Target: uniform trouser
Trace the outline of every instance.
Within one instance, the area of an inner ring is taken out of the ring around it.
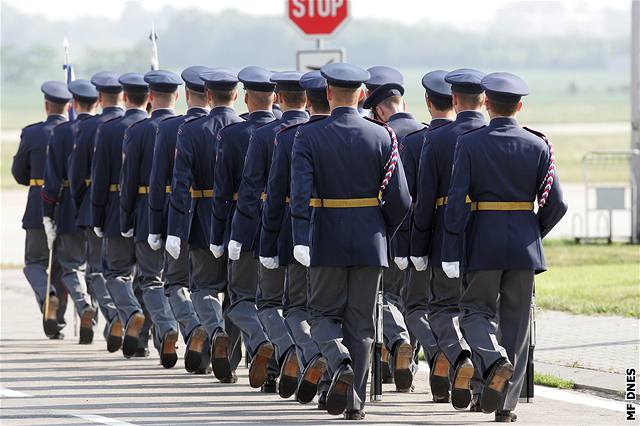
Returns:
[[[134,314],[143,312],[141,305],[136,298],[133,288],[133,270],[135,263],[135,252],[133,239],[120,236],[103,237],[103,272],[106,282],[106,286],[111,297],[118,311],[123,327],[125,327],[130,317]]]
[[[301,372],[306,366],[315,356],[320,354],[320,349],[310,335],[309,314],[307,307],[308,294],[309,290],[308,277],[308,269],[300,264],[291,264],[286,267],[286,275],[284,301],[284,314],[285,322],[295,343]]]
[[[384,268],[382,281],[384,302],[383,313],[383,334],[385,345],[391,352],[396,344],[399,340],[410,341],[410,337],[404,319],[403,314],[404,308],[402,295],[401,295],[405,277],[405,271],[400,270],[394,262],[390,261],[390,267]]]
[[[460,302],[461,315],[460,326],[471,347],[479,368],[485,378],[492,365],[501,358],[508,358],[514,364],[514,373],[507,386],[507,390],[501,403],[501,410],[513,410],[517,404],[526,371],[528,353],[530,308],[534,279],[534,270],[488,270],[486,271],[472,271],[467,274],[468,283]]]
[[[433,333],[429,321],[428,310],[430,271],[417,271],[411,264],[407,269],[404,295],[405,311],[405,320],[411,334],[415,336],[418,341],[423,348],[426,360],[430,365],[439,349],[436,339]]]
[[[222,306],[219,294],[224,292],[227,283],[226,278],[226,266],[224,257],[216,259],[211,252],[207,249],[195,247],[190,247],[191,279],[190,286],[193,305],[202,325],[204,326],[211,339],[217,330],[225,328],[225,323],[222,311]]]
[[[79,231],[72,233],[67,233],[58,235],[55,242],[58,261],[62,269],[62,281],[76,307],[76,311],[80,314],[86,307],[91,305],[91,301],[87,292],[87,288],[85,280],[85,258],[86,254],[85,245],[85,240],[83,232]]]
[[[227,314],[230,303],[230,298],[227,287],[224,297],[222,308],[224,314],[225,324],[225,329],[229,337],[229,358],[232,371],[235,371],[242,359],[243,354],[242,347],[243,344],[242,339],[242,330],[234,324]]]
[[[50,294],[55,295],[59,298],[60,304],[57,315],[57,319],[60,330],[66,325],[64,316],[66,311],[66,304],[67,302],[66,291],[61,281],[62,269],[57,259],[57,251],[55,246],[51,266],[51,271],[48,272],[49,262],[49,251],[47,243],[46,235],[43,228],[39,229],[26,229],[25,246],[25,266],[22,271],[33,290],[39,307],[42,312],[44,311],[44,303],[46,298],[48,277],[49,272],[51,273],[51,281]]]
[[[177,324],[170,307],[169,302],[164,293],[163,275],[164,267],[164,250],[153,250],[146,241],[135,243],[136,272],[138,281],[141,289],[144,303],[151,317],[151,319],[159,336],[164,336],[168,331],[177,330]]]
[[[258,287],[256,297],[256,305],[258,317],[269,339],[275,345],[275,359],[280,362],[285,353],[295,345],[289,333],[283,317],[280,312],[283,308],[286,267],[280,266],[275,269],[269,269],[260,264],[258,266]]]
[[[200,325],[200,321],[190,297],[188,293],[189,283],[189,252],[187,240],[181,240],[180,254],[177,260],[165,253],[165,278],[164,291],[167,298],[174,317],[180,325],[183,332],[183,337],[186,343],[189,336],[194,329]]]
[[[323,355],[327,358],[330,371],[333,375],[343,362],[350,362],[354,372],[353,390],[349,391],[347,409],[363,409],[366,398],[366,386],[375,332],[375,321],[374,316],[376,296],[382,276],[382,269],[376,266],[324,267],[310,267],[310,290],[309,309],[311,321],[311,336],[318,344]]]
[[[460,311],[459,304],[462,291],[462,278],[452,279],[448,278],[441,267],[430,267],[431,273],[429,306],[430,310],[429,321],[439,347],[448,359],[449,363],[453,366],[461,355],[465,353],[470,356],[470,349],[460,330],[459,323]]]
[[[113,321],[118,314],[117,309],[106,287],[106,281],[102,272],[102,239],[98,237],[91,228],[85,228],[86,256],[86,278],[88,290],[97,303],[102,313],[106,320],[105,337],[108,332],[109,323]]]
[[[245,339],[245,342],[252,356],[261,343],[269,340],[266,335],[258,318],[256,304],[256,297],[258,282],[258,278],[257,261],[254,257],[252,252],[248,251],[242,251],[238,260],[230,261],[229,268],[229,286],[230,304],[227,313],[228,316],[235,325],[240,328]]]

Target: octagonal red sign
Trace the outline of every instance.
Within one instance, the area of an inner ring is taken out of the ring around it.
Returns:
[[[341,25],[345,23],[348,17],[348,0],[287,0],[287,10],[288,16],[292,23],[303,33],[310,36],[328,36],[334,33]]]

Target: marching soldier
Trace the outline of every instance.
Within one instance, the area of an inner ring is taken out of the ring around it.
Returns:
[[[428,270],[417,271],[411,262],[408,266],[405,282],[404,301],[405,310],[404,315],[407,327],[423,348],[426,360],[430,367],[430,387],[434,402],[449,402],[449,365],[447,359],[439,349],[428,319],[428,304],[430,281]],[[402,160],[409,189],[414,201],[417,195],[419,163],[424,140],[427,133],[443,125],[450,123],[455,117],[452,104],[451,85],[444,80],[447,71],[438,70],[425,74],[422,79],[427,107],[432,118],[429,126],[407,134],[400,142],[400,156]],[[395,256],[406,261],[410,255],[410,242],[413,223],[413,211],[407,216],[394,238]]]
[[[66,290],[60,284],[60,266],[57,262],[57,254],[51,252],[43,224],[41,192],[44,179],[47,144],[54,128],[67,120],[67,108],[72,95],[64,83],[57,81],[46,81],[41,87],[45,100],[46,120],[27,126],[22,130],[19,148],[13,159],[11,171],[16,183],[29,187],[26,209],[22,219],[22,227],[26,230],[25,251],[25,266],[23,271],[35,294],[37,302],[43,314],[43,326],[45,335],[51,339],[61,339],[65,336],[60,332],[65,324],[63,303],[66,303]],[[47,291],[49,289],[48,306],[44,306],[47,299]],[[52,285],[47,285],[50,278]]]
[[[464,259],[467,285],[460,301],[460,327],[479,365],[485,384],[480,401],[482,412],[489,413],[496,411],[496,422],[513,422],[518,418],[513,411],[518,401],[527,365],[529,333],[529,318],[534,276],[546,270],[541,240],[560,220],[567,210],[555,167],[553,147],[543,134],[518,125],[515,117],[522,107],[521,97],[528,94],[528,87],[522,79],[510,73],[493,73],[484,77],[480,83],[486,94],[486,107],[491,119],[489,124],[459,137],[455,152],[454,166],[444,218],[444,235],[442,269],[451,280],[460,277],[460,261]],[[465,200],[467,196],[472,200],[470,210]],[[537,198],[538,212],[534,214],[534,202]],[[466,250],[462,255],[463,239]],[[471,223],[467,226],[469,215]]]
[[[228,334],[219,296],[227,288],[227,276],[226,259],[214,257],[210,250],[208,237],[212,215],[213,177],[213,166],[216,160],[217,134],[224,126],[241,121],[233,108],[237,95],[237,76],[233,72],[223,69],[209,69],[199,74],[205,83],[209,103],[213,106],[209,114],[185,122],[178,131],[176,146],[174,171],[170,199],[166,251],[175,259],[180,258],[182,240],[188,243],[191,271],[190,286],[193,305],[208,335],[207,347],[202,352],[211,354],[210,360],[215,377],[223,383],[234,383],[238,380],[235,371],[239,361],[239,357],[229,358],[239,343]]]
[[[123,353],[127,358],[136,354],[145,322],[145,316],[133,289],[132,265],[135,261],[133,240],[122,235],[120,231],[120,178],[122,162],[122,146],[126,129],[132,124],[147,118],[146,106],[148,99],[148,85],[144,80],[143,75],[138,73],[127,73],[120,76],[118,80],[123,87],[126,110],[123,116],[105,122],[96,130],[94,153],[91,176],[91,224],[97,236],[103,239],[102,255],[104,268],[103,272],[108,290],[118,310],[121,321],[124,325]]]
[[[474,374],[474,367],[470,359],[471,351],[465,340],[461,338],[458,325],[459,311],[458,305],[462,289],[462,280],[458,278],[448,278],[440,266],[443,229],[444,207],[447,203],[446,197],[450,182],[454,150],[458,136],[470,130],[476,129],[484,125],[484,116],[481,111],[485,99],[480,82],[484,74],[479,71],[470,69],[458,69],[445,74],[445,81],[451,85],[453,106],[457,114],[455,121],[426,133],[423,148],[421,152],[417,191],[417,203],[415,208],[411,247],[413,263],[417,271],[424,271],[431,263],[431,288],[429,321],[440,348],[453,368],[451,396],[452,405],[459,410],[465,409],[471,401],[472,396],[470,390],[471,380]],[[444,373],[444,369],[433,372],[439,376]],[[444,383],[444,379],[437,379]],[[437,392],[444,396],[444,392]]]
[[[251,66],[241,69],[236,78],[243,83],[245,90],[244,100],[250,113],[246,121],[232,123],[217,133],[218,147],[214,178],[213,205],[210,246],[211,251],[216,258],[222,258],[225,245],[229,239],[232,218],[237,214],[235,207],[238,198],[237,194],[241,184],[246,155],[250,141],[257,129],[275,120],[272,110],[275,85],[270,79],[272,73],[262,67]],[[240,251],[237,247],[229,251],[229,286],[230,304],[227,310],[227,315],[235,325],[241,329],[251,358],[251,364],[249,370],[249,381],[251,386],[270,393],[276,392],[276,382],[275,375],[268,375],[268,366],[274,354],[274,347],[265,333],[257,315],[256,298],[258,276],[257,263],[250,247]]]
[[[404,236],[397,234],[390,242],[389,257],[389,267],[384,270],[383,277],[383,293],[385,304],[383,311],[383,331],[385,343],[390,355],[390,367],[393,375],[397,390],[401,392],[411,392],[414,372],[418,369],[413,360],[413,348],[410,342],[410,337],[403,317],[404,307],[402,295],[406,275],[405,271],[408,265],[408,259],[397,255],[398,238]],[[409,133],[423,128],[424,125],[416,121],[412,114],[406,111],[406,105],[403,99],[404,89],[401,83],[395,82],[380,84],[370,92],[364,103],[364,107],[372,111],[373,115],[383,122],[387,123],[394,131],[399,142]],[[403,147],[400,143],[399,149],[402,156]]]
[[[148,244],[154,250],[161,250],[163,246],[163,238],[166,238],[166,227],[178,129],[184,122],[208,115],[209,109],[203,81],[199,75],[208,68],[200,66],[192,66],[184,70],[181,75],[185,83],[185,95],[188,109],[185,115],[169,116],[157,123],[157,131],[150,177],[148,197],[149,209],[149,229]],[[186,238],[180,241],[180,251],[176,260],[170,255],[165,257],[165,279],[164,290],[174,316],[181,327],[186,346],[185,353],[185,369],[189,372],[204,374],[209,369],[202,365],[208,337],[206,329],[202,327],[192,301],[188,294],[189,284],[189,252]]]
[[[328,361],[332,382],[326,398],[326,410],[333,415],[345,413],[345,419],[362,419],[374,332],[374,306],[382,274],[382,268],[388,266],[387,239],[392,236],[409,209],[411,201],[398,152],[394,131],[382,123],[364,120],[356,110],[362,83],[369,79],[369,72],[348,64],[337,63],[324,66],[321,71],[328,83],[327,95],[332,111],[329,117],[299,127],[293,144],[291,206],[295,258],[303,265],[310,267],[310,293],[311,334]],[[311,215],[308,206],[314,207]]]
[[[292,124],[282,129],[275,137],[275,144],[267,188],[267,197],[263,207],[260,240],[260,259],[265,268],[269,262],[282,265],[286,268],[286,276],[284,294],[284,317],[287,327],[296,346],[299,369],[302,373],[296,391],[296,399],[302,403],[309,403],[317,393],[319,382],[326,370],[327,364],[326,359],[322,357],[318,346],[309,335],[309,316],[307,308],[308,278],[307,268],[296,261],[293,255],[293,247],[290,210],[289,206],[291,181],[291,155],[295,133],[304,122]],[[329,114],[329,106],[326,96],[326,81],[318,70],[303,74],[299,81],[300,87],[306,91],[308,105],[311,115],[309,121],[321,120]],[[325,396],[320,398],[326,399],[326,389]]]
[[[177,87],[183,83],[178,75],[163,70],[155,70],[144,74],[144,80],[149,86],[149,99],[153,109],[150,117],[131,124],[125,131],[122,146],[122,165],[120,179],[120,230],[123,237],[134,240],[129,267],[132,272],[134,264],[143,299],[155,328],[155,333],[159,340],[155,342],[159,349],[161,362],[164,368],[171,368],[177,363],[176,343],[178,339],[177,325],[167,299],[164,294],[163,276],[164,253],[151,247],[148,242],[149,231],[148,192],[158,123],[165,118],[174,116],[175,103],[178,96]]]
[[[94,143],[96,131],[101,124],[114,118],[120,117],[124,112],[122,105],[122,87],[118,80],[118,74],[111,72],[98,72],[92,76],[91,81],[98,93],[98,101],[102,108],[101,114],[89,117],[77,123],[76,132],[73,148],[69,156],[68,171],[70,192],[74,202],[76,215],[76,225],[84,230],[86,245],[85,253],[86,267],[85,275],[89,291],[97,302],[106,321],[104,336],[107,341],[107,348],[109,352],[116,352],[122,346],[122,324],[119,318],[117,310],[106,287],[106,283],[102,270],[102,239],[97,236],[91,228],[90,195],[92,160],[94,149]]]
[[[267,196],[266,189],[275,145],[274,141],[278,132],[285,127],[308,121],[306,107],[306,94],[299,81],[302,74],[294,71],[274,73],[269,80],[276,85],[278,100],[283,112],[282,117],[255,130],[251,138],[246,155],[242,178],[238,193],[238,200],[232,222],[230,241],[228,247],[230,260],[238,260],[241,250],[252,250],[256,256],[259,252],[262,205]],[[258,288],[256,298],[256,304],[258,317],[269,339],[275,347],[275,368],[279,370],[278,391],[281,398],[288,398],[295,392],[297,385],[298,361],[293,340],[289,334],[283,318],[279,312],[282,308],[285,279],[285,268],[276,257],[260,257],[258,268]]]
[[[62,281],[75,305],[77,311],[81,318],[79,344],[90,344],[93,340],[93,328],[96,311],[93,307],[87,289],[84,274],[86,244],[83,230],[76,225],[75,220],[76,214],[69,190],[69,182],[67,178],[67,160],[72,150],[78,124],[95,113],[98,95],[94,86],[88,80],[74,80],[67,86],[73,97],[73,106],[78,115],[76,120],[63,122],[54,128],[48,144],[42,196],[43,223],[50,251],[56,245],[57,258],[62,270]]]

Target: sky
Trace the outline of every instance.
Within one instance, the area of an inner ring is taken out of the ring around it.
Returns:
[[[530,0],[350,0],[352,18],[368,18],[391,19],[411,24],[425,18],[444,23],[463,25],[473,21],[482,21],[491,17],[497,8],[513,1],[532,1]],[[117,19],[120,15],[125,2],[119,0],[99,1],[77,0],[2,0],[26,14],[45,14],[49,19],[62,20],[89,15]],[[158,10],[168,5],[179,8],[197,8],[214,12],[226,9],[234,9],[257,15],[283,15],[285,8],[285,0],[139,0],[143,7],[150,10]],[[628,7],[629,0],[562,0],[567,6],[579,8],[587,4],[591,8],[611,7],[618,8]],[[390,8],[394,12],[390,15]]]

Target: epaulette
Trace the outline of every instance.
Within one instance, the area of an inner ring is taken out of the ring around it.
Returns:
[[[546,136],[542,133],[525,126],[523,126],[523,129],[539,137],[545,141],[545,142],[548,140]]]
[[[160,121],[160,123],[174,119],[179,118],[184,118],[184,115],[180,114],[178,115],[166,116],[161,118]]]
[[[366,119],[366,120],[379,125],[381,126],[385,126],[387,124],[379,120],[373,118],[367,117],[365,115],[364,119]]]
[[[460,135],[459,136],[459,137],[462,136],[469,134],[484,128],[488,126],[485,125],[483,125],[477,128],[471,129],[466,131]]]
[[[144,118],[142,119],[141,119],[132,123],[127,127],[130,129],[131,129],[135,126],[147,120],[149,118]]]
[[[104,124],[110,123],[116,120],[122,119],[125,116],[120,116],[118,117],[114,117],[107,120],[101,123],[101,125],[106,125]]]
[[[248,118],[250,114],[249,112],[246,112],[241,114],[240,113],[239,117],[245,120],[248,120]]]
[[[427,125],[427,127],[415,130],[406,134],[404,137],[405,138],[406,138],[413,135],[423,132],[431,128]],[[427,123],[422,123],[425,124]]]
[[[34,126],[43,124],[44,122],[45,121],[41,121],[39,122],[33,123],[28,125],[24,127],[23,127],[22,131],[24,131]]]

